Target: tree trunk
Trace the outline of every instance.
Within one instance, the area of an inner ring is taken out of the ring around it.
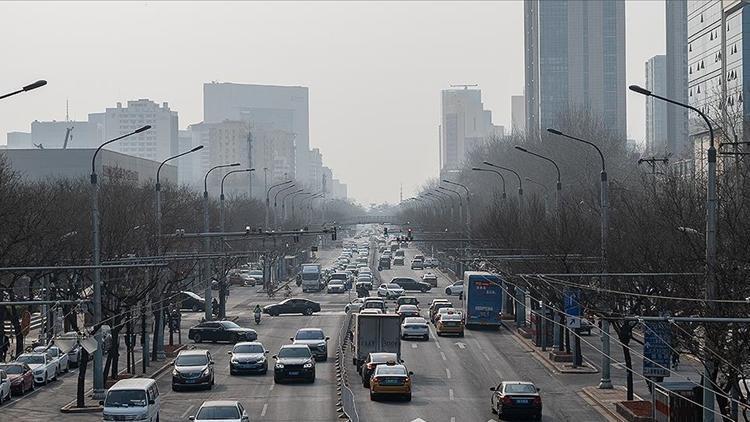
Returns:
[[[623,346],[623,351],[625,363],[627,370],[626,378],[627,400],[630,401],[634,400],[633,384],[632,361],[630,350],[628,347]]]
[[[81,348],[81,359],[79,363],[79,369],[77,383],[76,406],[80,408],[85,406],[85,398],[84,394],[85,390],[85,379],[87,366],[89,355],[85,348]]]
[[[121,325],[122,317],[118,317],[115,321],[114,327],[111,333],[112,337],[111,342],[110,352],[111,360],[111,379],[116,379],[119,371],[118,365],[119,361],[119,335],[122,328]]]
[[[22,354],[24,350],[24,336],[22,332],[21,325],[17,309],[14,307],[10,307],[10,320],[13,327],[14,334],[16,341],[16,347],[15,356]]]

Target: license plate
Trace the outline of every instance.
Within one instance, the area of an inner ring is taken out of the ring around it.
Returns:
[[[527,399],[517,399],[516,402],[518,404],[529,404],[529,400]]]
[[[288,372],[288,375],[293,376],[299,375],[299,371],[292,371]]]
[[[399,385],[401,384],[400,380],[396,379],[386,379],[381,382],[382,385]]]
[[[186,383],[191,384],[191,383],[195,383],[196,380],[192,380],[193,379],[189,380],[186,380]]]

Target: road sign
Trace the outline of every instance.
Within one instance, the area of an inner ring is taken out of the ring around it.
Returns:
[[[643,375],[647,377],[668,377],[670,374],[670,369],[672,350],[670,347],[671,337],[671,328],[669,323],[665,321],[644,321],[644,344]]]
[[[580,328],[581,324],[580,291],[576,290],[565,290],[564,295],[564,305],[566,316],[566,326],[573,329]]]

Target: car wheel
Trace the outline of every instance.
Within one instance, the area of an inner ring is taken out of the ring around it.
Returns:
[[[542,414],[540,413],[535,416],[535,420],[540,421],[542,420]]]
[[[274,383],[277,384],[281,384],[281,382],[280,378],[279,378],[275,376],[274,377]]]
[[[313,314],[313,309],[309,307],[305,309],[303,313],[304,315],[309,316]]]
[[[196,312],[200,311],[200,307],[198,305],[194,304],[192,307],[192,311],[195,312]]]
[[[237,374],[235,371],[230,368],[230,375],[232,375],[232,376]]]
[[[232,341],[233,343],[237,343],[241,341],[241,339],[239,335],[237,334],[236,333],[233,337]]]
[[[362,386],[365,388],[369,388],[369,384],[365,378],[362,378]]]
[[[409,393],[405,396],[405,400],[408,402],[410,402],[412,399],[412,395],[413,394]]]
[[[52,381],[56,381],[58,377],[59,369],[59,365],[55,372],[54,377],[53,376]]]
[[[66,364],[66,367],[64,371],[66,373],[68,373],[70,369],[70,364],[69,360]]]
[[[375,394],[371,391],[370,392],[370,400],[372,401],[376,401],[376,397],[377,398]]]
[[[198,333],[196,333],[193,338],[194,342],[196,343],[200,343],[202,340],[202,338],[200,334]]]
[[[48,377],[45,371],[45,376],[44,380],[43,385],[47,385],[48,383]]]
[[[269,314],[272,316],[279,316],[279,312],[275,311],[271,311]]]
[[[491,412],[492,414],[496,414],[498,413],[494,406],[491,406]]]
[[[172,384],[171,389],[172,387],[172,391],[179,391],[179,388],[174,384]]]
[[[447,295],[451,296],[452,294],[451,290],[450,288],[446,288],[445,291],[446,295]]]

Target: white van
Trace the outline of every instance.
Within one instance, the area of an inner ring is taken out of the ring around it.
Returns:
[[[100,402],[103,407],[103,421],[126,420],[144,422],[159,422],[160,398],[156,380],[148,378],[134,378],[120,380],[108,390],[104,401]]]

